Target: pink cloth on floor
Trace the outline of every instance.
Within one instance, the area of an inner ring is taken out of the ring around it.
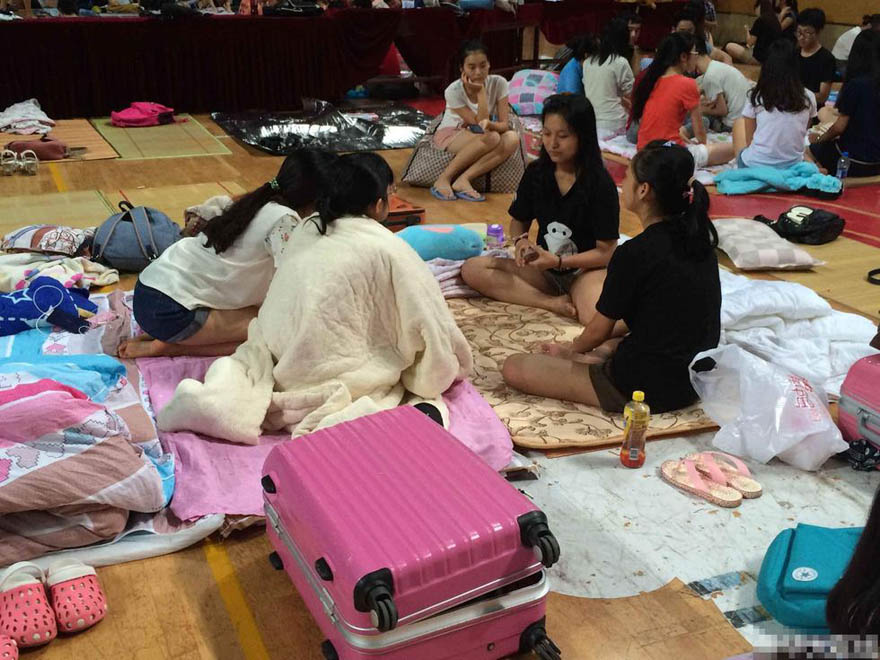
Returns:
[[[240,445],[188,432],[158,433],[164,448],[175,456],[175,490],[170,505],[172,512],[183,521],[214,513],[241,515],[263,515],[262,493],[259,481],[266,456],[275,444],[289,439],[289,435],[264,435],[257,446]],[[511,462],[512,444],[509,432],[488,403],[469,382],[461,381],[454,384],[443,396],[449,409],[450,431],[497,471]],[[170,401],[179,382],[185,378],[203,379],[208,368],[215,358],[181,357],[177,358],[146,358],[137,360],[137,364],[147,385],[154,414]]]
[[[174,123],[174,109],[154,102],[134,102],[125,110],[111,112],[111,124],[120,127],[138,127],[157,126],[161,124]]]

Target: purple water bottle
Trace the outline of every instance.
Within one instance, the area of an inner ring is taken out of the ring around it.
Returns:
[[[504,230],[502,224],[490,224],[487,229],[487,243],[488,247],[500,247],[504,242]]]

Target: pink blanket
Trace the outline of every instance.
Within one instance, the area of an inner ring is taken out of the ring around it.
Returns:
[[[259,483],[263,463],[273,445],[289,439],[288,435],[264,435],[258,445],[252,446],[231,443],[187,432],[160,433],[160,438],[167,451],[173,453],[175,461],[175,492],[169,507],[178,518],[186,520],[213,513],[249,515],[262,515],[262,495]],[[458,382],[443,395],[449,409],[450,431],[497,471],[510,463],[512,448],[510,434],[488,403],[469,382]],[[202,380],[214,358],[184,357],[180,358],[150,358],[137,360],[137,364],[147,384],[154,413],[158,412],[172,397],[177,384],[186,377]]]

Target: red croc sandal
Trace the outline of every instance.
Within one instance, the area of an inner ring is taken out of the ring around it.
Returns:
[[[44,575],[42,570],[35,564],[28,562],[19,562],[9,567],[0,579],[0,635],[5,635],[13,639],[21,649],[45,644],[53,640],[57,635],[57,628],[54,614],[48,600],[43,583]]]
[[[0,634],[0,660],[16,660],[19,658],[18,647],[14,639],[4,634]]]
[[[93,626],[104,618],[107,608],[106,599],[97,577],[95,569],[76,560],[67,559],[58,561],[50,565],[47,574],[47,584],[49,588],[50,598],[59,630],[65,633],[77,632]]]

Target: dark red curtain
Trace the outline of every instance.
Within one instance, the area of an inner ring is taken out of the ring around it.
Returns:
[[[639,45],[644,50],[655,50],[662,39],[671,32],[675,15],[682,10],[687,3],[682,0],[658,3],[654,9],[644,6],[639,8],[639,14],[643,19]]]
[[[513,33],[506,27],[538,24],[547,41],[556,44],[563,44],[576,35],[588,33],[600,33],[604,25],[614,16],[638,9],[643,19],[642,33],[640,43],[643,48],[653,49],[670,30],[673,17],[685,4],[684,0],[660,3],[655,10],[634,4],[617,3],[612,0],[564,0],[560,2],[537,2],[519,6],[515,16],[497,9],[471,11],[461,18],[444,8],[411,10],[403,12],[395,43],[402,56],[418,76],[440,76],[449,81],[456,75],[454,60],[459,44],[466,38],[479,38],[486,43],[493,68],[509,67],[517,61],[518,55]]]
[[[46,112],[53,118],[103,116],[134,101],[151,100],[171,106],[180,112],[234,111],[250,109],[278,110],[299,108],[302,96],[333,100],[358,83],[375,75],[396,34],[402,12],[351,9],[338,11],[316,18],[282,18],[225,16],[167,20],[153,19],[41,19],[0,24],[0,58],[18,65],[7,67],[0,90],[0,108],[31,97],[37,97]]]
[[[483,38],[495,69],[513,66],[519,56],[511,27],[538,24],[551,43],[563,43],[578,33],[599,31],[605,22],[628,7],[608,0],[566,0],[556,3],[531,3],[519,7],[516,16],[497,10],[473,11],[460,18],[446,8],[398,11],[352,9],[333,11],[316,18],[222,16],[167,20],[130,18],[72,18],[42,19],[0,23],[0,58],[7,64],[0,87],[0,108],[36,96],[52,118],[104,116],[135,101],[157,101],[184,112],[260,110],[288,110],[298,108],[304,96],[335,101],[347,90],[377,74],[393,40],[415,74],[451,80],[456,74],[453,59],[463,38]],[[642,46],[653,47],[670,30],[672,18],[684,2],[659,3],[654,11],[643,7]]]

